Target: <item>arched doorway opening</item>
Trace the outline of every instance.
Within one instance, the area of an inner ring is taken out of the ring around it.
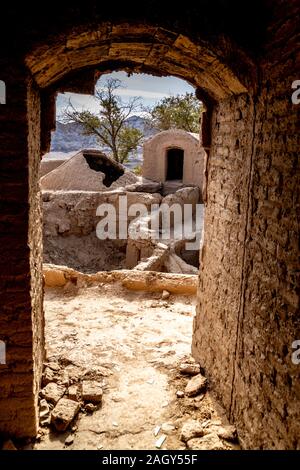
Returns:
[[[180,148],[171,148],[166,151],[166,161],[167,159],[166,166],[167,168],[166,181],[174,181],[172,180],[182,181],[183,179],[184,157],[184,150]]]
[[[82,90],[91,91],[99,74],[112,70],[139,71],[146,71],[161,75],[170,74],[187,80],[197,88],[201,87],[209,109],[220,100],[238,100],[237,95],[247,93],[247,88],[215,52],[202,48],[184,35],[173,34],[163,29],[146,25],[125,25],[115,24],[112,31],[105,25],[100,25],[95,36],[95,26],[91,30],[68,33],[67,48],[64,36],[56,38],[53,45],[35,48],[26,56],[26,64],[37,85],[32,91],[28,101],[32,115],[41,109],[41,129],[37,123],[29,127],[30,155],[31,164],[30,169],[31,209],[31,231],[32,241],[35,252],[35,263],[31,263],[34,271],[32,279],[36,283],[38,294],[35,298],[37,312],[34,318],[33,339],[43,337],[43,314],[40,308],[42,277],[42,272],[37,269],[37,257],[41,262],[41,246],[36,232],[37,226],[34,213],[39,210],[36,198],[38,187],[38,163],[40,144],[43,151],[48,148],[51,131],[54,125],[54,97],[57,91]],[[31,413],[31,418],[28,428],[32,431],[36,426],[37,391],[39,387],[42,369],[35,367],[33,372],[35,388],[32,395],[35,405],[35,411]],[[43,353],[42,346],[34,350],[36,363],[41,364]],[[233,369],[233,360],[228,353],[229,368]],[[206,140],[206,147],[209,152],[210,141]],[[235,343],[233,339],[230,348],[235,350]],[[223,80],[220,82],[220,69]],[[41,135],[36,131],[41,130]]]

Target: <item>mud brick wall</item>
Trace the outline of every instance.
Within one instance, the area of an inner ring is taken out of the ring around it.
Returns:
[[[212,120],[212,145],[207,165],[208,178],[207,183],[207,200],[205,210],[203,247],[200,254],[200,275],[197,312],[194,324],[193,354],[200,362],[210,379],[212,388],[216,390],[227,410],[230,409],[237,330],[241,290],[242,269],[248,208],[248,190],[250,174],[253,135],[254,107],[253,100],[245,94],[220,103],[215,107]]]
[[[26,74],[24,69],[10,69],[7,64],[1,64],[6,73],[2,75],[6,83],[7,97],[7,105],[0,105],[0,188],[0,267],[1,271],[0,292],[1,299],[0,312],[0,339],[6,343],[6,364],[0,365],[0,428],[3,433],[19,435],[35,435],[37,428],[36,409],[37,391],[40,385],[41,362],[43,352],[41,258],[41,244],[40,215],[38,207],[38,193],[34,180],[38,170],[38,165],[33,163],[39,151],[37,144],[39,133],[39,98]],[[33,378],[33,368],[35,368],[35,382]],[[30,194],[28,187],[32,182]],[[33,252],[30,256],[30,246]]]
[[[282,7],[268,32],[270,39],[266,52],[267,59],[262,65],[261,91],[257,100],[254,151],[251,180],[251,197],[249,210],[243,291],[243,304],[240,311],[232,408],[231,413],[237,424],[244,427],[243,437],[245,446],[267,447],[279,449],[300,448],[300,366],[292,363],[292,342],[300,338],[299,293],[300,289],[299,265],[299,227],[300,205],[299,131],[300,105],[291,104],[292,82],[300,77],[299,40],[296,14],[285,11],[286,3],[282,3]]]
[[[193,351],[204,367],[213,387],[224,404],[230,418],[237,426],[242,444],[247,448],[295,449],[300,447],[300,416],[299,409],[300,387],[300,366],[292,363],[292,342],[300,338],[299,293],[299,107],[291,102],[291,83],[300,77],[299,48],[297,37],[296,15],[286,11],[286,3],[282,2],[268,31],[269,38],[259,72],[259,86],[248,106],[248,129],[238,133],[238,124],[229,108],[229,103],[220,103],[213,113],[213,142],[208,168],[208,198],[205,222],[205,242],[202,254],[202,270],[200,276],[199,302],[195,327]],[[217,143],[223,143],[226,130],[230,130],[228,152],[219,151]],[[236,107],[235,116],[244,115],[245,110],[231,99],[230,105]],[[239,168],[236,161],[242,150],[242,164]],[[231,138],[237,138],[236,149]]]

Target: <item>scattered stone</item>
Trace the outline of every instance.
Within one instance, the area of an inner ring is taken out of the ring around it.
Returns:
[[[185,394],[184,392],[179,390],[179,391],[176,392],[177,399],[178,398],[184,398]]]
[[[77,385],[70,385],[68,389],[68,398],[72,400],[77,401],[79,400],[79,390]]]
[[[102,399],[103,393],[102,387],[100,383],[95,381],[84,380],[82,383],[82,397],[85,402],[97,403],[101,403]]]
[[[200,365],[195,363],[196,364],[186,363],[182,363],[180,366],[180,371],[182,374],[191,375],[196,375],[200,373]]]
[[[87,413],[92,413],[98,409],[98,407],[92,403],[88,403],[84,406],[86,407],[84,408]]]
[[[220,427],[218,428],[216,432],[219,437],[227,441],[236,441],[237,439],[237,432],[235,427],[230,425],[222,427]]]
[[[207,386],[207,379],[200,374],[199,374],[190,379],[185,389],[185,394],[189,397],[195,396],[196,395],[205,390]]]
[[[162,432],[168,435],[169,434],[170,434],[176,429],[174,425],[171,423],[165,422],[167,423],[163,423],[161,427]]]
[[[40,402],[39,409],[40,409],[39,413],[40,417],[40,422],[41,426],[46,426],[50,424],[50,409],[49,405],[45,399],[42,399]]]
[[[193,438],[202,437],[204,434],[203,428],[201,424],[196,420],[191,419],[189,420],[183,424],[180,436],[180,440],[184,442],[186,442]]]
[[[211,433],[199,438],[194,438],[188,441],[187,444],[188,449],[193,450],[224,450],[225,447],[220,439],[216,434],[212,433]]]
[[[2,450],[18,450],[15,446],[11,439],[7,440],[3,443]]]
[[[74,426],[72,426],[71,430],[74,434],[78,429],[78,428],[75,424]]]
[[[73,444],[74,440],[74,436],[73,435],[69,435],[65,440],[65,445],[68,446],[72,444]]]
[[[163,290],[161,298],[163,300],[167,300],[170,296],[170,292],[166,290]]]
[[[113,422],[112,424],[114,427],[118,427],[118,423],[117,422]]]
[[[51,414],[51,422],[56,429],[56,430],[60,432],[64,432],[68,427],[76,416],[78,412],[80,407],[78,403],[72,400],[65,398],[61,398],[53,410]]]
[[[50,382],[52,383],[48,383],[41,391],[41,394],[45,399],[51,403],[56,404],[60,399],[64,395],[66,388],[54,382]]]
[[[54,362],[48,362],[50,363],[46,364],[46,366],[55,372],[59,372],[60,371],[60,367],[58,363]]]
[[[164,435],[161,435],[159,439],[156,441],[155,446],[156,448],[160,449],[167,437],[167,436],[163,434]]]
[[[43,373],[42,380],[43,387],[44,385],[45,387],[48,383],[56,381],[55,373],[51,368],[47,367],[46,367]]]

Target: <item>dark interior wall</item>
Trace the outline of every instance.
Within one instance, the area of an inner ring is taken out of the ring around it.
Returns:
[[[0,432],[22,436],[35,436],[37,429],[37,393],[41,372],[41,358],[43,353],[41,257],[40,236],[41,232],[37,198],[37,184],[39,132],[39,96],[24,68],[2,62],[2,74],[7,86],[7,105],[0,105],[0,180],[1,184],[0,199],[1,208],[0,215],[0,265],[1,269],[0,292],[1,296],[0,317],[0,339],[6,343],[6,364],[0,365]]]

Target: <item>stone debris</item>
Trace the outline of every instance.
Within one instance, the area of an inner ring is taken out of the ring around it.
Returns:
[[[184,398],[185,394],[183,391],[178,390],[176,393],[177,398]]]
[[[92,403],[87,403],[84,408],[87,413],[92,413],[98,409],[97,405],[95,405]]]
[[[40,402],[40,413],[39,411],[40,418],[40,422],[41,426],[46,426],[50,424],[50,409],[49,405],[45,399],[42,399]]]
[[[50,382],[42,389],[40,393],[43,398],[44,398],[49,402],[54,404],[55,405],[65,393],[66,389],[65,387],[54,382]]]
[[[101,403],[102,401],[103,392],[102,388],[102,384],[98,382],[89,380],[84,380],[82,383],[82,397],[83,401],[87,402],[96,403]]]
[[[163,290],[161,298],[163,300],[167,300],[170,296],[170,292],[166,290]]]
[[[172,423],[166,422],[161,425],[161,431],[166,434],[167,434],[167,435],[172,433],[176,429],[174,425]]]
[[[186,442],[194,438],[201,437],[204,435],[204,431],[202,426],[197,420],[191,419],[189,420],[183,424],[181,431],[180,438],[181,441]]]
[[[185,389],[185,394],[189,397],[195,396],[199,394],[201,392],[205,391],[207,386],[207,380],[203,375],[199,374],[190,379]]]
[[[198,375],[200,372],[200,365],[195,363],[182,363],[179,368],[180,372],[180,373],[188,375]]]
[[[58,363],[54,362],[50,362],[44,365],[46,366],[55,372],[59,372],[60,371],[60,367]]]
[[[18,450],[15,446],[11,439],[7,440],[3,443],[2,450]]]
[[[45,386],[49,383],[52,382],[57,381],[57,378],[55,377],[55,373],[52,369],[47,366],[44,370],[42,378],[42,382],[43,386]]]
[[[196,438],[190,439],[187,443],[187,445],[188,449],[193,450],[224,450],[225,448],[222,442],[218,436],[214,433],[210,433],[200,438]]]
[[[158,449],[160,449],[163,444],[165,441],[167,437],[167,436],[163,434],[164,435],[161,435],[157,441],[156,440],[155,447]]]
[[[79,401],[80,396],[79,391],[79,387],[77,385],[73,384],[74,385],[69,386],[68,391],[68,398],[75,401]]]
[[[235,427],[231,425],[227,425],[229,426],[222,426],[218,428],[216,432],[219,437],[227,441],[236,441],[237,439],[237,432]]]
[[[74,436],[73,435],[69,435],[65,440],[65,445],[68,446],[72,444],[73,444],[74,440]]]
[[[79,404],[72,400],[65,398],[61,398],[53,410],[51,414],[51,424],[55,427],[58,432],[64,432],[72,422],[77,414],[80,408]]]

